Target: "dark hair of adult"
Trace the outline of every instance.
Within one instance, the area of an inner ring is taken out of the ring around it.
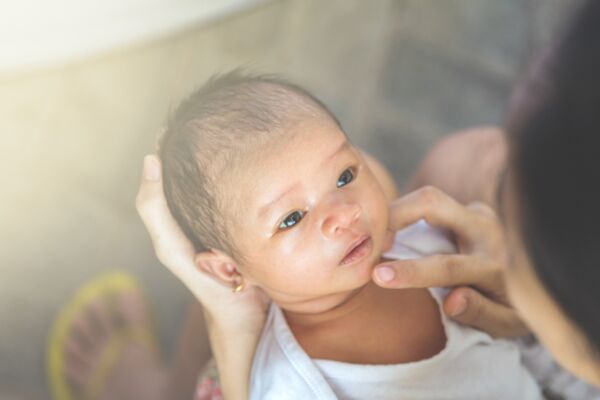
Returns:
[[[595,351],[600,348],[600,191],[600,0],[586,1],[560,39],[539,63],[521,87],[508,122],[512,151],[512,167],[516,174],[516,187],[522,237],[536,274],[566,314],[586,336]]]

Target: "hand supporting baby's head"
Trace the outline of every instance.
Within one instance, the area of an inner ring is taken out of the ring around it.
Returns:
[[[271,77],[253,77],[234,72],[213,79],[181,103],[170,120],[160,144],[166,197],[171,211],[198,251],[196,265],[230,286],[257,284],[282,306],[310,311],[339,301],[339,297],[366,284],[370,279],[371,266],[378,260],[387,223],[387,204],[381,188],[358,151],[349,143],[338,122],[328,109],[314,97],[299,87]]]

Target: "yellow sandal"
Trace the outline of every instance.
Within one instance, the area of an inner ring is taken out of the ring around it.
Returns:
[[[78,398],[72,392],[66,380],[65,344],[75,317],[85,310],[93,300],[112,296],[125,292],[138,292],[145,298],[142,290],[137,280],[130,274],[119,271],[107,274],[94,279],[86,284],[78,290],[70,301],[62,308],[54,322],[49,338],[47,348],[47,378],[53,400],[74,400]],[[159,349],[153,330],[149,327],[126,328],[117,331],[113,334],[101,355],[97,367],[92,375],[90,389],[85,397],[97,398],[104,387],[107,378],[123,349],[127,345],[133,342],[140,343],[158,357]]]

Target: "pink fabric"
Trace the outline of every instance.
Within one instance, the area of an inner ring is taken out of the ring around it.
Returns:
[[[194,400],[223,400],[222,393],[218,377],[218,371],[214,362],[214,360],[211,360],[204,369],[199,378],[195,393]]]

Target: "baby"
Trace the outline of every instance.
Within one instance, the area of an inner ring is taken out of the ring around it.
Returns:
[[[381,165],[354,147],[331,112],[318,100],[298,86],[270,77],[254,77],[235,72],[214,78],[184,101],[175,112],[160,143],[165,193],[171,211],[197,249],[196,266],[237,291],[256,285],[273,300],[253,363],[250,398],[255,399],[452,399],[541,399],[539,387],[521,363],[518,349],[511,342],[494,340],[486,334],[451,322],[439,311],[443,291],[422,289],[384,290],[371,282],[371,272],[386,250],[388,257],[411,257],[452,250],[452,243],[428,226],[422,224],[396,235],[388,231],[388,204],[396,192],[391,180]]]

